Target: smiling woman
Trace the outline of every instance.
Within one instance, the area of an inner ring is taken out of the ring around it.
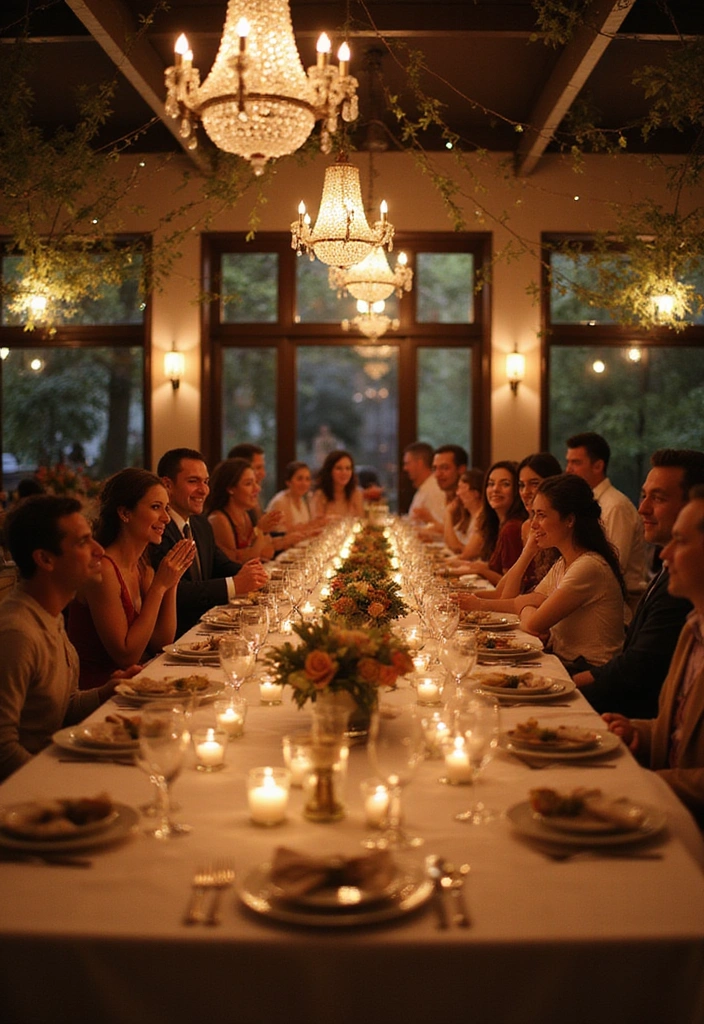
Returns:
[[[102,685],[116,669],[124,669],[140,661],[146,652],[156,652],[174,639],[176,624],[176,585],[194,558],[194,543],[187,539],[175,545],[154,571],[148,563],[146,553],[150,544],[159,545],[169,518],[167,491],[158,477],[142,469],[128,468],[108,479],[102,488],[96,538],[104,547],[101,577],[87,582],[69,606],[67,631],[79,654],[81,668],[79,686],[84,689]]]

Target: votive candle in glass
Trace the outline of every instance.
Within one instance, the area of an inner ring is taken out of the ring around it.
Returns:
[[[196,770],[203,772],[212,772],[224,768],[226,747],[228,738],[226,731],[220,728],[204,728],[195,730],[193,734],[193,743],[196,759]]]
[[[248,803],[251,821],[255,824],[268,827],[277,825],[286,820],[290,781],[290,773],[287,768],[263,767],[250,769],[247,776],[247,787]]]
[[[282,739],[283,755],[285,764],[291,774],[291,787],[301,787],[310,771],[312,766],[309,749],[312,739],[310,732],[300,732],[289,735],[285,735]]]
[[[445,749],[445,765],[447,782],[451,784],[466,784],[472,782],[473,774],[469,754],[463,736],[455,736]]]
[[[247,708],[247,702],[245,698],[238,696],[233,696],[230,700],[215,701],[214,708],[218,727],[224,730],[230,739],[238,738],[243,735]]]
[[[259,686],[260,694],[260,700],[262,704],[271,706],[280,704],[282,703],[283,685],[276,683],[267,677],[261,679]]]
[[[366,823],[369,828],[381,828],[384,824],[388,815],[390,795],[387,787],[374,779],[366,779],[361,784],[361,789]]]

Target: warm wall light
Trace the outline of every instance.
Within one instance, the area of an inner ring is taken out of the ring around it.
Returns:
[[[173,350],[164,354],[164,372],[166,377],[170,378],[173,390],[177,390],[180,385],[180,381],[185,372],[185,357],[183,353]]]
[[[509,385],[514,395],[516,395],[518,390],[518,386],[525,376],[525,356],[515,351],[506,355],[506,374]]]

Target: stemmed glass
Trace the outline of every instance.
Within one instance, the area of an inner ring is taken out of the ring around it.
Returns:
[[[499,707],[497,702],[489,698],[483,698],[477,695],[470,700],[461,704],[453,713],[453,731],[455,736],[462,736],[472,772],[472,785],[478,785],[483,770],[493,757],[499,741]],[[494,820],[498,814],[486,806],[481,800],[477,800],[472,806],[454,816],[456,820],[478,825]]]
[[[219,658],[221,667],[225,675],[226,684],[238,693],[246,678],[253,672],[255,660],[255,654],[249,641],[243,636],[222,639],[219,645]]]
[[[471,673],[476,663],[477,658],[476,641],[474,635],[466,632],[457,633],[442,642],[439,649],[439,659],[441,664],[452,677],[455,683],[457,695],[461,693],[462,686],[461,682],[464,677]]]
[[[305,588],[299,571],[295,569],[287,569],[284,574],[283,580],[284,590],[291,604],[291,616],[300,615],[299,606],[305,595]]]
[[[387,826],[379,837],[366,840],[364,845],[370,848],[386,848],[390,846],[403,849],[417,847],[423,843],[423,839],[410,834],[403,828],[402,799],[403,790],[411,781],[418,766],[424,760],[425,748],[421,719],[415,706],[409,704],[394,708],[393,717],[381,717],[377,709],[372,713],[367,750],[372,767],[377,777],[389,788],[389,806]]]
[[[172,812],[170,786],[182,769],[184,756],[190,740],[186,711],[182,706],[174,706],[167,703],[154,702],[145,705],[140,714],[138,764],[149,776],[156,789],[157,822],[153,828],[145,829],[145,834],[160,840],[175,838],[191,831],[190,826],[173,822],[170,816]]]
[[[261,604],[250,608],[242,609],[239,621],[239,630],[243,637],[247,640],[254,655],[254,661],[256,662],[258,655],[266,640],[269,629],[269,613],[266,605]]]

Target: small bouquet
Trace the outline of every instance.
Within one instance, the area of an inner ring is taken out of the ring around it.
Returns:
[[[366,569],[360,569],[354,572],[338,574],[330,583],[330,593],[323,603],[323,610],[329,615],[343,619],[350,625],[383,625],[408,613],[407,608],[400,595],[400,587],[391,577],[377,571]]]
[[[371,712],[376,705],[380,687],[395,689],[398,677],[412,672],[414,668],[407,646],[389,631],[374,628],[368,629],[346,628],[324,617],[318,622],[300,622],[292,627],[302,642],[297,647],[288,642],[279,647],[273,648],[266,658],[277,683],[293,687],[293,700],[301,707],[309,700],[314,702],[324,694],[346,691],[362,711]]]

